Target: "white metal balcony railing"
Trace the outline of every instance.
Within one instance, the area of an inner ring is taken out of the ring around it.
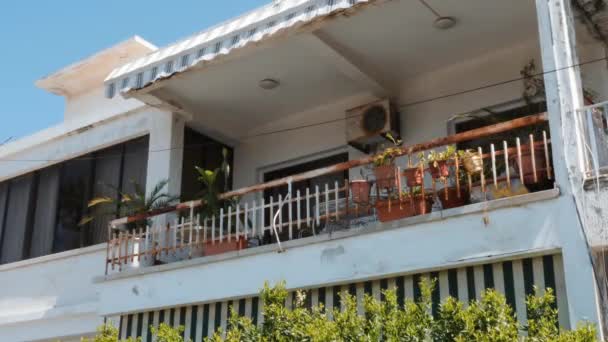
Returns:
[[[163,214],[170,211],[182,214],[172,222],[133,230],[121,229],[125,224],[161,214],[157,212],[143,216],[119,219],[110,223],[107,249],[106,274],[127,268],[140,267],[224,253],[274,243],[282,250],[281,242],[319,234],[329,233],[334,230],[365,226],[379,217],[376,212],[377,198],[388,203],[388,210],[400,211],[412,209],[410,216],[431,212],[430,206],[421,211],[414,207],[413,197],[419,196],[425,201],[434,202],[432,211],[466,205],[471,194],[476,191],[482,194],[481,201],[506,196],[516,187],[534,190],[541,190],[535,185],[542,184],[553,186],[550,154],[550,142],[545,131],[527,135],[525,140],[515,137],[496,146],[492,144],[479,148],[474,153],[482,159],[481,171],[476,174],[466,172],[462,162],[456,154],[448,162],[449,176],[440,178],[429,177],[429,166],[422,163],[413,162],[413,153],[490,136],[518,128],[537,125],[546,121],[546,114],[538,114],[402,148],[401,158],[406,158],[407,167],[396,169],[395,186],[399,191],[391,195],[377,189],[374,196],[363,202],[347,179],[342,186],[339,182],[292,193],[292,183],[369,164],[373,157],[368,157],[230,192],[220,195],[224,199],[237,198],[246,194],[259,194],[258,199],[231,206],[212,217],[201,217],[197,212],[200,201],[187,202],[165,210]],[[419,194],[401,194],[401,189],[412,189],[411,174],[412,170],[428,175],[422,181]],[[285,185],[289,186],[286,196],[271,197],[266,202],[260,194],[265,190]],[[455,195],[457,200],[448,205],[443,199]]]
[[[603,174],[608,174],[608,101],[602,103],[584,107],[578,111],[578,119],[579,127],[577,127],[583,147],[583,157],[585,177],[590,178],[595,176],[599,176]]]

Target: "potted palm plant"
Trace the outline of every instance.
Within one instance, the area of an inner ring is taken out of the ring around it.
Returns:
[[[218,182],[220,176],[224,177],[225,191],[227,191],[226,185],[230,173],[230,169],[227,161],[228,151],[224,148],[223,153],[224,160],[220,168],[212,170],[207,170],[199,167],[195,167],[199,175],[198,179],[204,186],[201,199],[202,206],[200,210],[200,214],[204,219],[216,217],[216,221],[219,222],[218,218],[223,209],[224,216],[228,214],[228,208],[233,208],[232,212],[235,213],[235,208],[238,203],[239,198],[234,198],[227,200],[220,199],[220,192]],[[239,250],[247,248],[248,241],[247,237],[241,236],[237,239],[232,239],[229,241],[225,239],[205,242],[204,255],[210,255],[221,254],[226,252]],[[231,221],[232,226],[228,226],[228,219],[223,219],[223,225],[211,228],[226,231],[235,229],[236,221],[243,218],[235,216]],[[215,236],[220,236],[216,232]]]
[[[150,221],[145,215],[149,213],[169,206],[175,203],[180,197],[163,192],[168,183],[168,180],[160,180],[154,187],[147,196],[143,187],[135,182],[132,182],[134,190],[132,193],[122,192],[118,187],[102,184],[119,195],[113,197],[107,196],[96,197],[89,201],[88,207],[93,213],[82,218],[78,226],[84,226],[92,221],[96,219],[111,217],[135,217],[136,220],[127,224],[127,229],[131,231],[151,225]]]

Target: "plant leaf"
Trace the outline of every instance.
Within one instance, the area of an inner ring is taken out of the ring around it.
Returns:
[[[103,204],[113,203],[114,201],[112,198],[108,197],[97,197],[99,198],[95,198],[89,201],[88,206],[90,208],[98,205]]]

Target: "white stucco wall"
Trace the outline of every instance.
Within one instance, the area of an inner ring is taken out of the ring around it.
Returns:
[[[519,45],[492,52],[467,61],[461,61],[429,73],[422,74],[402,81],[399,97],[394,102],[400,106],[401,118],[401,133],[405,144],[413,144],[448,135],[448,120],[452,115],[469,112],[522,99],[523,81],[517,81],[483,90],[453,96],[438,100],[431,99],[521,77],[519,72],[531,59],[535,59],[540,69],[539,45],[536,39]],[[361,153],[347,146],[344,120],[331,123],[247,139],[235,147],[235,180],[234,184],[236,188],[252,185],[261,180],[261,173],[281,163],[338,149],[349,150],[351,159],[360,157]],[[360,94],[301,113],[295,113],[275,122],[252,129],[248,136],[254,136],[261,133],[274,131],[344,118],[345,110],[373,101],[375,97],[368,94]],[[411,104],[423,100],[430,100],[419,104]],[[359,176],[356,171],[350,175]]]
[[[187,304],[202,303],[255,295],[266,281],[275,282],[286,280],[289,288],[301,288],[330,285],[430,270],[471,262],[482,262],[491,257],[509,257],[517,254],[558,250],[570,243],[566,239],[579,240],[564,232],[576,228],[576,217],[572,215],[574,209],[567,198],[559,197],[486,212],[479,206],[478,211],[442,220],[441,213],[434,213],[415,225],[401,227],[399,221],[380,225],[370,233],[341,238],[338,232],[332,239],[325,236],[308,239],[311,243],[295,247],[285,244],[286,252],[277,254],[276,246],[261,247],[261,253],[254,250],[243,251],[243,256],[220,256],[208,258],[209,262],[186,261],[181,265],[163,265],[155,272],[133,272],[128,276],[123,275],[108,280],[98,279],[101,293],[100,312],[106,315],[143,311]],[[565,250],[564,260],[568,297],[577,299],[568,302],[571,322],[587,318],[589,312],[593,312],[594,302],[588,299],[593,295],[593,279],[581,259]],[[488,220],[489,224],[484,224],[484,215]]]
[[[81,94],[67,97],[65,102],[64,121],[82,120],[92,118],[98,120],[126,112],[131,111],[144,105],[143,103],[135,99],[125,99],[119,96],[109,99],[105,97],[105,90],[103,86],[98,87]]]
[[[95,332],[96,327],[103,323],[103,318],[98,314],[99,294],[92,282],[93,278],[104,274],[105,244],[86,248],[0,266],[0,282],[2,289],[0,296],[0,341],[14,342],[47,339],[55,341],[59,338],[84,336]]]

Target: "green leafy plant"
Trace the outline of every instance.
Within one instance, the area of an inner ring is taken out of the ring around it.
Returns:
[[[407,299],[400,303],[395,289],[384,290],[382,302],[367,294],[363,300],[363,314],[359,313],[360,308],[355,297],[347,293],[340,293],[341,308],[326,308],[322,304],[308,309],[305,292],[298,291],[293,309],[285,308],[285,302],[289,294],[283,282],[273,287],[266,284],[260,294],[263,304],[263,325],[257,326],[248,317],[241,317],[232,309],[227,331],[217,330],[211,338],[204,339],[209,342],[288,342],[295,341],[328,342],[346,341],[359,342],[391,341],[484,342],[515,342],[519,341],[542,342],[596,342],[597,331],[594,325],[581,322],[575,330],[565,331],[557,328],[557,311],[555,307],[555,298],[551,289],[527,297],[528,321],[525,327],[520,326],[513,311],[502,294],[492,289],[482,292],[480,300],[472,300],[467,305],[450,296],[440,304],[433,316],[432,296],[436,286],[436,280],[422,280],[420,284],[420,296],[417,300]],[[151,328],[157,342],[183,342],[183,327],[175,328],[162,324],[158,329]],[[112,327],[105,326],[99,329],[99,336],[92,340],[82,340],[88,342],[118,342],[118,331]],[[130,338],[129,342],[139,341]]]
[[[152,326],[151,325],[150,330],[153,336],[153,340],[157,342],[185,342],[183,337],[184,327],[182,326],[175,328],[164,323],[161,323],[158,328],[158,329]]]
[[[97,328],[97,332],[96,336],[91,339],[87,338],[82,338],[80,342],[118,342],[119,332],[117,328],[110,324],[105,324]],[[132,337],[125,340],[122,340],[122,342],[140,342],[142,338],[134,338]]]
[[[165,192],[164,189],[168,184],[168,180],[160,180],[154,187],[147,197],[144,188],[136,182],[132,182],[134,190],[132,193],[123,192],[116,187],[104,184],[104,185],[119,195],[112,198],[108,196],[96,197],[89,201],[88,208],[94,213],[83,217],[79,223],[79,226],[83,226],[96,219],[102,218],[110,216],[129,217],[143,215],[149,212],[170,206],[179,200],[179,196],[171,195]],[[143,218],[129,225],[129,229],[139,228],[151,224],[148,219]]]
[[[390,165],[394,164],[395,159],[403,153],[402,149],[399,147],[404,143],[401,139],[393,137],[392,133],[387,133],[385,137],[392,142],[393,146],[385,148],[382,152],[379,153],[374,156],[373,161],[374,166],[381,166]]]
[[[429,162],[430,163],[434,163],[436,166],[437,162],[444,161],[446,161],[456,156],[456,147],[453,145],[449,145],[444,149],[446,150],[439,152],[434,151],[436,150],[431,150],[428,154],[425,160]]]

